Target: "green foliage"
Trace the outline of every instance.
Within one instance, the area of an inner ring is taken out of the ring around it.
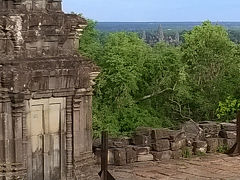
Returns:
[[[221,145],[223,146],[219,146],[217,149],[217,152],[225,154],[226,153],[229,151],[229,147],[226,145]]]
[[[98,64],[102,67],[102,71],[97,83],[96,90],[96,94],[95,98],[97,99],[96,110],[96,114],[97,118],[104,122],[109,119],[112,119],[112,123],[110,123],[115,125],[115,130],[110,132],[130,132],[139,126],[151,126],[155,124],[156,118],[151,116],[148,111],[141,107],[136,104],[136,95],[139,91],[139,87],[138,85],[141,81],[142,71],[144,67],[144,63],[147,57],[149,51],[149,47],[143,41],[139,39],[137,35],[133,33],[115,33],[108,36],[105,43],[103,47],[103,52],[102,56],[98,58]],[[98,113],[103,111],[107,107],[109,113],[105,113],[105,116],[99,116],[103,113]],[[96,130],[100,130],[99,128]]]
[[[88,24],[84,31],[83,35],[81,36],[79,48],[80,52],[82,55],[90,58],[94,60],[98,60],[97,59],[100,55],[102,51],[102,47],[100,41],[99,33],[95,28],[96,24],[97,23],[91,20],[87,20]]]
[[[89,20],[89,24],[85,30],[80,42],[80,51],[84,56],[91,57],[101,69],[101,73],[98,78],[95,88],[95,95],[93,99],[93,121],[94,135],[99,137],[99,132],[103,130],[108,130],[112,135],[117,136],[121,134],[130,133],[140,126],[145,127],[175,127],[180,123],[190,119],[197,121],[206,120],[213,120],[230,118],[239,106],[239,101],[235,101],[240,98],[239,84],[240,80],[239,72],[240,68],[240,47],[231,42],[225,29],[217,25],[213,25],[207,21],[185,34],[182,46],[177,47],[162,43],[158,43],[153,46],[147,44],[134,33],[129,33],[125,32],[104,34],[95,30],[95,23]],[[184,156],[188,156],[188,152],[184,152]]]
[[[196,154],[196,156],[206,156],[206,153],[205,152],[197,151]]]
[[[192,153],[189,148],[183,148],[182,151],[182,157],[185,158],[191,158],[192,157]]]
[[[191,87],[190,91],[191,97],[188,99],[189,103],[189,107],[191,107],[192,117],[195,120],[211,120],[215,119],[218,102],[226,98],[231,94],[234,94],[236,90],[236,86],[239,78],[237,77],[238,73],[236,70],[236,65],[239,60],[235,58],[236,50],[236,45],[232,42],[230,40],[226,31],[223,27],[216,25],[212,25],[208,20],[200,26],[195,27],[194,29],[185,35],[185,43],[182,45],[183,57],[182,56],[183,61],[186,65],[186,70],[188,74],[188,79],[189,87]]]
[[[222,102],[223,101],[220,101],[217,109],[217,115],[218,119],[223,119],[227,120],[230,116],[230,118],[234,118],[235,115],[240,106],[240,101],[237,99],[229,96],[226,100]]]

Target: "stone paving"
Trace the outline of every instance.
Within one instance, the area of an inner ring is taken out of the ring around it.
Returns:
[[[213,154],[204,156],[200,157],[196,157],[191,159],[176,160],[172,160],[165,162],[143,162],[131,164],[131,165],[115,167],[110,167],[110,171],[113,176],[118,180],[240,180],[240,156],[232,157],[222,154]],[[96,178],[96,180],[101,178]]]

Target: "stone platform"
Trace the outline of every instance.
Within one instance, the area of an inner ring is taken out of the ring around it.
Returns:
[[[162,161],[156,162],[148,162],[134,163],[129,165],[118,167],[120,166],[111,166],[110,171],[114,177],[118,180],[240,180],[240,156],[234,157],[230,157],[224,154],[211,154],[206,156],[191,158],[193,159],[171,160],[166,162]],[[97,173],[100,168],[98,166],[97,171],[93,174]],[[100,179],[96,176],[94,180],[98,180]]]

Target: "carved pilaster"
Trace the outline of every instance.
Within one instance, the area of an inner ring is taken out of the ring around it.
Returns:
[[[12,116],[13,136],[13,148],[14,150],[12,152],[13,161],[12,168],[14,169],[15,173],[14,173],[16,178],[19,177],[23,177],[26,173],[26,168],[25,164],[26,156],[25,146],[24,148],[25,143],[23,143],[23,123],[25,123],[23,119],[25,112],[24,95],[22,94],[13,94],[11,98],[12,102],[11,107],[12,105]]]
[[[11,103],[10,99],[8,95],[8,90],[3,88],[0,88],[0,108],[1,106],[0,113],[0,127],[2,127],[0,134],[0,144],[1,142],[0,150],[2,154],[0,165],[0,176],[6,177],[6,180],[9,176],[9,173],[7,172],[11,171],[11,165],[10,148],[10,143],[9,139],[11,138],[10,136],[11,124],[10,126],[11,120]]]
[[[72,180],[73,178],[73,132],[72,115],[72,97],[70,96],[71,97],[67,97],[66,102],[66,143],[67,147],[66,152],[66,157],[67,165],[66,163],[67,173],[67,180]]]
[[[89,89],[79,89],[77,90],[73,100],[73,132],[74,164],[74,170],[75,174],[74,175],[77,180],[80,176],[84,178],[90,177],[88,171],[90,167],[89,165],[93,165],[92,143],[92,115],[90,111],[89,111],[91,108],[91,104],[92,88],[87,88]]]

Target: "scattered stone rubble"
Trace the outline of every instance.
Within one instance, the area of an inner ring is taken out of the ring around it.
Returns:
[[[194,155],[203,155],[206,153],[214,153],[218,151],[223,152],[223,151],[231,148],[234,144],[236,140],[236,122],[226,123],[220,123],[208,121],[205,121],[198,124],[193,121],[189,121],[182,125],[181,130],[173,130],[162,128],[158,129],[146,128],[138,128],[135,132],[132,138],[127,138],[109,139],[109,155],[108,160],[109,164],[114,165],[120,166],[135,162],[154,161],[166,161],[172,159],[188,158]],[[98,138],[94,143],[93,147],[95,155],[96,163],[100,165],[101,157],[101,146],[100,141]]]

